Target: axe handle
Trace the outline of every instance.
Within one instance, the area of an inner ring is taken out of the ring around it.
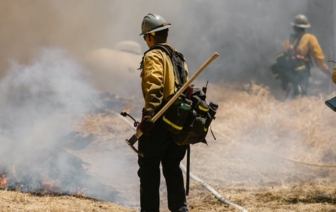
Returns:
[[[219,55],[216,51],[197,71],[174,95],[159,112],[152,118],[152,122],[156,122],[159,117],[163,115],[166,111],[178,98],[186,89],[198,76],[212,61],[216,59]],[[143,133],[140,131],[139,131],[135,134],[136,138],[138,138],[139,139]]]
[[[162,115],[166,112],[166,111],[179,97],[186,89],[198,76],[212,61],[216,59],[219,55],[216,51],[197,71],[196,72],[174,95],[162,109],[152,118],[153,123],[154,122]]]

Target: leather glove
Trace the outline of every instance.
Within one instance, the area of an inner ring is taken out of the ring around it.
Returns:
[[[151,129],[152,129],[154,125],[155,124],[151,121],[154,116],[154,111],[150,110],[147,110],[143,109],[142,112],[142,119],[139,125],[139,127],[141,131],[143,134],[147,134],[148,135]]]

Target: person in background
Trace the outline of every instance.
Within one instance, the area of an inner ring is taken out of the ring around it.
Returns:
[[[336,67],[334,67],[334,71],[332,77],[333,82],[336,84]]]
[[[166,22],[164,18],[157,14],[150,13],[143,18],[141,28],[143,37],[149,49],[145,52],[140,66],[142,82],[142,91],[145,102],[142,112],[142,118],[139,127],[143,134],[139,139],[138,146],[138,150],[144,154],[144,157],[138,156],[138,164],[139,166],[138,175],[140,179],[140,202],[141,212],[159,212],[159,208],[160,198],[159,194],[160,180],[160,164],[162,165],[163,175],[166,181],[169,210],[173,212],[188,212],[186,197],[182,172],[180,168],[180,163],[184,157],[186,152],[187,146],[179,146],[173,141],[171,132],[164,128],[160,119],[154,123],[151,120],[154,116],[175,93],[177,89],[175,85],[175,79],[173,65],[171,60],[167,53],[160,49],[154,47],[159,44],[172,49],[174,48],[167,43],[168,29],[172,24]],[[185,73],[187,77],[188,69],[185,63]]]
[[[311,27],[309,22],[305,15],[297,14],[291,24],[293,27],[294,32],[289,39],[285,40],[283,46],[283,52],[288,52],[292,53],[291,58],[296,57],[294,58],[302,64],[295,67],[286,77],[282,78],[282,87],[285,91],[290,83],[292,83],[293,91],[293,96],[303,95],[307,95],[307,89],[309,85],[310,70],[312,63],[312,57],[316,64],[320,69],[320,70],[329,76],[330,78],[331,74],[328,67],[325,61],[325,56],[322,50],[316,37],[312,34],[306,32],[306,29]]]

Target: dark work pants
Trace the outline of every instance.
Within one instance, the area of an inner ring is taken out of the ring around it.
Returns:
[[[310,68],[309,64],[306,64],[307,69],[302,71],[295,72],[289,71],[282,72],[282,77],[281,75],[282,81],[282,82],[291,83],[293,83],[292,84],[293,94],[292,92],[293,97],[296,97],[300,95],[305,96],[307,95],[307,91],[309,86]]]
[[[162,120],[158,120],[149,135],[142,135],[139,140],[138,145],[138,150],[144,154],[144,157],[138,157],[138,162],[139,166],[138,175],[140,179],[140,198],[141,212],[159,212],[159,207],[160,198],[159,194],[160,180],[160,163],[162,164],[163,174],[165,178],[166,182],[168,198],[168,208],[172,211],[176,211],[180,208],[186,207],[186,200],[183,177],[182,172],[179,166],[182,159],[183,159],[186,152],[186,146],[179,146],[171,139],[170,132],[165,129],[160,122]]]
[[[293,83],[293,97],[295,97],[299,95],[306,96],[307,94],[307,92],[309,84],[309,76],[307,75],[303,76],[302,77],[302,78],[294,82]]]

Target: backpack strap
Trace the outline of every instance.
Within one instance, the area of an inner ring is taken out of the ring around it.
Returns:
[[[177,89],[181,88],[186,81],[186,77],[185,73],[184,64],[185,60],[183,55],[179,52],[169,46],[160,44],[158,44],[154,46],[150,49],[160,49],[167,53],[167,54],[170,58],[172,62],[174,70],[174,75],[178,82],[179,82],[176,86],[179,88]],[[176,60],[180,60],[180,63],[178,65],[179,61]],[[177,67],[180,66],[180,69]]]
[[[303,33],[298,36],[297,36],[294,34],[293,33],[290,37],[290,44],[293,44],[296,39],[297,41],[293,47],[294,50],[296,51],[299,44],[301,40],[301,39],[305,33],[305,32]]]
[[[295,40],[296,38],[297,40],[297,41],[294,47],[292,48],[296,51],[299,44],[302,38],[306,32],[302,33],[300,36],[296,36],[293,34],[291,35],[291,39],[292,39],[294,40],[290,41],[291,45]],[[307,56],[309,61],[309,62],[306,63],[309,64],[311,66],[313,65],[310,53],[309,51]]]
[[[176,86],[179,90],[187,80],[186,79],[185,69],[184,66],[185,60],[184,55],[167,45],[161,44],[157,44],[145,52],[141,62],[139,70],[143,68],[143,61],[144,57],[146,54],[148,52],[155,49],[159,49],[165,52],[169,57],[170,58],[173,65],[175,79],[179,82],[176,85]]]

